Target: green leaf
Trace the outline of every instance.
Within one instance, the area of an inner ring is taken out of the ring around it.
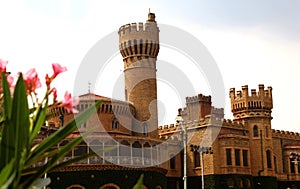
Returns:
[[[10,118],[11,112],[11,104],[12,100],[9,86],[7,81],[6,74],[4,73],[2,73],[2,80],[3,96],[3,114],[5,118]]]
[[[38,133],[40,130],[43,124],[45,123],[46,113],[48,106],[46,102],[45,107],[39,106],[37,110],[36,109],[37,113],[37,114],[35,119],[33,125],[34,126],[32,132],[30,134],[30,144],[32,144],[34,140],[38,134]]]
[[[71,141],[66,145],[58,149],[58,153],[53,156],[54,157],[49,158],[46,164],[40,167],[36,173],[30,176],[29,177],[22,185],[22,188],[26,188],[30,187],[30,183],[32,183],[43,175],[51,170],[51,168],[55,166],[59,160],[60,160],[71,150],[76,146],[83,141],[83,138],[81,137],[77,137]]]
[[[4,186],[4,185],[8,186],[13,180],[15,176],[15,173],[13,172],[14,168],[15,159],[13,159],[1,170],[0,175],[0,186]]]
[[[95,105],[90,107],[85,111],[80,114],[74,119],[66,125],[55,132],[43,141],[35,148],[32,151],[27,163],[30,164],[32,163],[32,159],[35,159],[36,156],[41,156],[46,151],[54,146],[60,142],[75,131],[76,129],[77,131],[77,124],[82,125],[92,114],[97,113],[97,109],[99,108],[101,101],[98,101]]]
[[[136,184],[133,188],[134,189],[143,189],[143,181],[144,175],[142,174],[138,180]]]
[[[15,130],[14,131],[15,149],[16,161],[17,163],[21,159],[21,155],[23,152],[24,146],[26,150],[27,149],[29,142],[29,130],[30,126],[29,115],[28,103],[27,99],[26,88],[22,75],[23,74],[20,74],[15,89],[12,104],[12,112],[11,119],[12,125],[11,129]]]
[[[10,162],[11,158],[14,157],[14,145],[15,139],[11,138],[9,134],[14,134],[12,128],[10,128],[10,122],[9,122],[11,114],[11,104],[12,100],[10,91],[8,83],[6,78],[6,74],[2,72],[2,78],[3,98],[1,122],[1,127],[3,128],[0,128],[1,132],[0,149],[0,167],[3,167]]]
[[[32,150],[29,157],[24,164],[30,165],[38,161],[35,161],[41,157],[45,157],[45,153],[53,151],[52,149],[57,147],[57,144],[62,141],[76,130],[77,130],[77,124],[81,124],[85,122],[92,114],[96,113],[100,105],[101,101],[98,101],[95,105],[88,108],[87,110],[80,114],[73,120],[65,126],[61,128],[52,134],[44,140],[34,148]],[[57,149],[57,153],[50,157],[48,157],[48,161],[46,165],[42,166],[32,175],[21,185],[22,188],[26,188],[30,186],[35,180],[39,178],[44,174],[54,168],[58,168],[57,164],[59,160],[60,160],[72,150],[78,144],[83,141],[82,137],[77,137],[71,141],[66,145]],[[25,174],[25,172],[22,173]]]
[[[16,159],[15,170],[16,168],[16,178],[14,182],[17,183],[20,177],[20,171],[23,167],[23,164],[24,160],[22,160],[22,156],[27,153],[25,150],[28,149],[29,141],[29,130],[30,126],[29,115],[28,102],[27,100],[26,87],[21,73],[16,84],[12,103],[11,118],[9,126],[9,135],[10,139],[9,142],[9,146],[13,146],[14,153],[11,157],[11,158],[15,157]]]

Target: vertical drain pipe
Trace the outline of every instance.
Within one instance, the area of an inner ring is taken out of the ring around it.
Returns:
[[[261,129],[260,131],[260,140],[261,154],[261,161],[262,169],[258,171],[259,181],[258,185],[259,184],[261,187],[261,174],[264,170],[264,161],[263,156],[264,158],[263,153],[264,153],[263,146],[262,131]]]

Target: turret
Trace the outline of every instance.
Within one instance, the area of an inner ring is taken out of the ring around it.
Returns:
[[[253,174],[258,176],[273,175],[274,173],[274,162],[272,161],[273,153],[272,131],[271,124],[272,117],[271,114],[273,106],[272,95],[272,88],[270,87],[265,88],[261,83],[258,87],[258,91],[255,89],[251,89],[249,94],[247,85],[243,86],[241,91],[237,91],[233,88],[230,89],[231,109],[235,121],[242,122],[246,130],[249,137],[249,141],[250,149],[254,150],[250,152],[251,164],[251,170]]]
[[[235,119],[245,118],[246,117],[257,116],[259,115],[265,117],[270,117],[271,119],[271,112],[273,107],[272,94],[272,87],[268,87],[266,90],[264,87],[265,86],[261,84],[260,83],[258,92],[257,93],[256,89],[251,89],[251,93],[249,94],[247,85],[243,86],[242,87],[242,91],[237,91],[233,88],[230,89],[231,109]]]
[[[119,46],[120,52],[123,58],[124,66],[125,90],[125,98],[135,106],[136,110],[136,123],[132,126],[133,130],[136,135],[149,136],[154,138],[158,138],[157,127],[158,123],[157,119],[157,92],[156,69],[156,61],[159,50],[159,29],[157,26],[154,13],[149,13],[147,23],[134,23],[121,26],[119,30]]]

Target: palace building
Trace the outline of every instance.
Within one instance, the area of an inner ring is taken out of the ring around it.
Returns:
[[[212,107],[212,97],[200,94],[192,97],[186,97],[186,107],[179,108],[178,115],[182,120],[177,123],[163,126],[158,126],[156,62],[159,51],[159,30],[153,13],[149,13],[146,23],[134,23],[121,26],[119,30],[119,47],[124,63],[125,101],[118,100],[91,93],[80,95],[80,103],[76,108],[81,112],[91,106],[97,101],[102,101],[97,113],[83,124],[78,126],[78,131],[67,138],[58,147],[66,144],[70,138],[80,135],[80,133],[93,130],[80,145],[64,158],[68,159],[93,150],[97,151],[104,149],[99,155],[48,174],[51,178],[51,183],[48,188],[85,189],[129,189],[133,188],[140,175],[144,174],[143,189],[183,189],[186,182],[188,189],[200,188],[203,184],[205,189],[256,189],[260,188],[269,189],[296,189],[300,187],[300,134],[281,130],[274,130],[271,123],[273,103],[271,87],[266,87],[262,84],[258,85],[258,90],[254,89],[249,90],[247,85],[242,86],[241,90],[230,89],[229,94],[231,101],[231,110],[234,116],[233,120],[224,119],[224,109]],[[48,125],[43,127],[44,131],[56,130],[64,125],[75,116],[68,113],[62,108],[48,108],[54,116],[49,119]],[[112,150],[104,151],[112,146]],[[41,135],[41,140],[47,135]]]

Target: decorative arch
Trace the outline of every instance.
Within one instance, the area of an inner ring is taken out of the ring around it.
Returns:
[[[99,189],[119,189],[121,188],[117,185],[113,183],[110,183],[106,184],[100,187]]]
[[[67,189],[87,189],[85,187],[78,184],[74,184],[76,185],[72,185],[66,188]]]

